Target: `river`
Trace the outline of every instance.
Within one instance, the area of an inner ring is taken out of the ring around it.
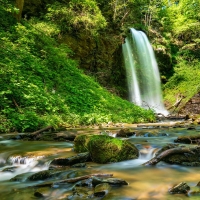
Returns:
[[[68,171],[69,177],[74,177],[87,174],[98,173],[112,173],[115,177],[124,179],[129,183],[127,186],[117,187],[112,187],[111,191],[102,199],[109,200],[129,200],[133,199],[144,200],[154,200],[152,199],[167,200],[176,199],[174,200],[188,199],[195,200],[200,198],[200,195],[191,195],[187,196],[182,194],[172,195],[168,192],[169,188],[178,183],[185,182],[196,190],[199,190],[195,186],[200,180],[200,167],[189,167],[176,165],[172,165],[161,162],[152,167],[144,166],[140,165],[155,156],[155,152],[165,145],[171,143],[173,143],[174,139],[181,135],[192,134],[199,134],[200,130],[200,126],[196,126],[194,130],[190,130],[186,127],[162,126],[143,126],[133,127],[129,126],[137,132],[143,132],[143,136],[133,136],[127,139],[136,145],[136,146],[140,151],[140,155],[138,159],[108,164],[87,163],[87,168],[69,168]],[[37,199],[38,197],[34,196],[34,193],[39,190],[44,194],[43,199],[53,200],[62,199],[85,199],[83,198],[69,198],[72,193],[73,184],[56,185],[52,187],[36,188],[35,185],[45,182],[43,181],[28,181],[27,177],[37,172],[44,170],[48,170],[49,164],[54,158],[71,156],[76,154],[73,150],[73,142],[68,141],[64,142],[32,141],[8,140],[8,134],[1,134],[0,139],[0,200],[22,200]],[[9,180],[19,174],[22,176],[16,181]],[[146,137],[153,132],[157,132],[157,136]],[[109,129],[110,132],[114,134],[118,129]],[[101,132],[98,130],[94,130],[90,129],[89,132]],[[81,132],[87,133],[89,129],[81,130]]]

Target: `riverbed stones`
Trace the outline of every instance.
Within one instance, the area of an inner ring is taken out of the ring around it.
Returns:
[[[122,140],[105,135],[90,135],[86,134],[84,135],[80,135],[75,138],[74,143],[74,150],[77,152],[81,152],[88,151],[91,157],[92,161],[99,163],[119,162],[120,161],[134,159],[138,158],[139,154],[138,150],[133,144],[126,140]]]

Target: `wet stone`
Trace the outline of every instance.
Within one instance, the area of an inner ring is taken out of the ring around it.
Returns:
[[[117,178],[103,178],[93,177],[92,182],[93,185],[95,186],[102,183],[107,183],[111,185],[116,186],[128,185],[128,184],[125,180]]]
[[[148,132],[144,134],[144,137],[155,137],[155,135],[149,132]]]
[[[136,133],[129,129],[121,129],[116,135],[116,137],[130,137],[136,134]]]
[[[34,194],[35,197],[39,198],[43,198],[45,196],[41,193],[36,191]]]
[[[14,176],[16,177],[11,178],[10,181],[15,181],[22,182],[26,180],[28,176],[32,175],[34,173],[32,172],[26,172],[28,173],[24,173]]]
[[[86,167],[86,163],[78,163],[71,166],[73,168],[82,168]]]
[[[83,180],[77,183],[76,184],[77,187],[92,187],[92,178],[88,178],[90,179]]]
[[[63,173],[63,171],[46,170],[45,170],[43,171],[41,171],[31,175],[31,176],[28,177],[28,180],[33,181],[41,180],[45,180],[53,177],[56,177]]]
[[[80,153],[74,156],[73,156],[66,158],[57,158],[53,160],[50,164],[50,166],[53,165],[58,165],[62,166],[63,164],[63,166],[72,165],[79,163],[85,162],[90,160],[90,156],[88,152],[84,152],[86,153]]]
[[[107,183],[101,183],[103,184],[96,185],[95,189],[94,190],[94,196],[103,198],[104,196],[108,194],[111,189],[111,186]]]
[[[161,137],[166,137],[170,135],[167,133],[158,133],[158,136]]]
[[[190,189],[190,187],[186,184],[188,183],[182,182],[178,184],[169,189],[169,193],[174,194],[187,194]]]
[[[17,171],[15,170],[19,167],[12,166],[14,167],[8,167],[3,169],[2,172],[12,172],[10,173]]]

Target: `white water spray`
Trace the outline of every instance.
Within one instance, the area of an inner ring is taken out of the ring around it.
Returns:
[[[130,101],[140,106],[148,109],[149,108],[153,109],[157,113],[161,113],[167,115],[168,113],[163,104],[161,89],[161,85],[160,76],[158,68],[153,49],[150,44],[147,37],[144,32],[135,30],[136,29],[130,28],[131,35],[125,39],[125,43],[122,48],[123,48],[123,52],[125,65],[126,69],[128,86],[129,92],[129,97]]]

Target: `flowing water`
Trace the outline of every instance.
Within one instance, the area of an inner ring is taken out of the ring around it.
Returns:
[[[150,44],[147,37],[144,32],[136,30],[132,28],[130,30],[130,35],[125,39],[125,43],[122,45],[123,51],[124,60],[126,69],[127,78],[129,93],[129,97],[130,101],[136,104],[145,108],[150,108],[154,109],[157,113],[161,113],[167,115],[168,113],[166,109],[164,108],[161,90],[160,76],[156,60],[153,49]]]
[[[117,178],[121,178],[127,181],[130,185],[119,187],[113,187],[111,191],[102,199],[109,200],[126,200],[135,199],[148,200],[159,199],[157,200],[173,199],[178,200],[190,198],[192,200],[199,199],[200,196],[194,196],[188,197],[184,195],[172,195],[168,193],[168,189],[173,186],[173,185],[184,181],[191,187],[195,186],[200,180],[200,167],[187,167],[175,165],[170,165],[163,162],[158,163],[157,166],[149,167],[140,165],[150,159],[155,155],[156,151],[166,144],[172,143],[177,136],[188,134],[198,134],[200,130],[200,126],[193,130],[187,130],[187,128],[182,128],[164,127],[154,128],[153,126],[145,127],[128,127],[134,130],[133,131],[143,133],[143,136],[138,137],[134,136],[128,138],[129,141],[135,144],[140,151],[140,155],[138,159],[125,161],[117,163],[105,164],[87,163],[87,167],[82,169],[73,168],[69,168],[67,173],[71,174],[71,177],[93,173],[112,173]],[[55,142],[31,141],[7,140],[5,135],[2,135],[0,139],[0,200],[21,200],[38,199],[34,196],[34,192],[39,189],[32,186],[45,181],[26,181],[27,177],[34,173],[48,169],[50,163],[54,158],[71,156],[75,154],[72,149],[73,147],[73,142]],[[72,184],[66,184],[62,186],[58,186],[39,188],[45,196],[43,199],[55,200],[60,199],[67,199],[67,196],[71,195]],[[99,130],[91,130],[81,130],[82,133],[86,133],[99,132]],[[21,173],[21,177],[17,181],[11,181],[10,179]],[[110,134],[114,135],[117,131],[117,129],[109,129]],[[157,137],[146,137],[150,133],[157,133]]]

